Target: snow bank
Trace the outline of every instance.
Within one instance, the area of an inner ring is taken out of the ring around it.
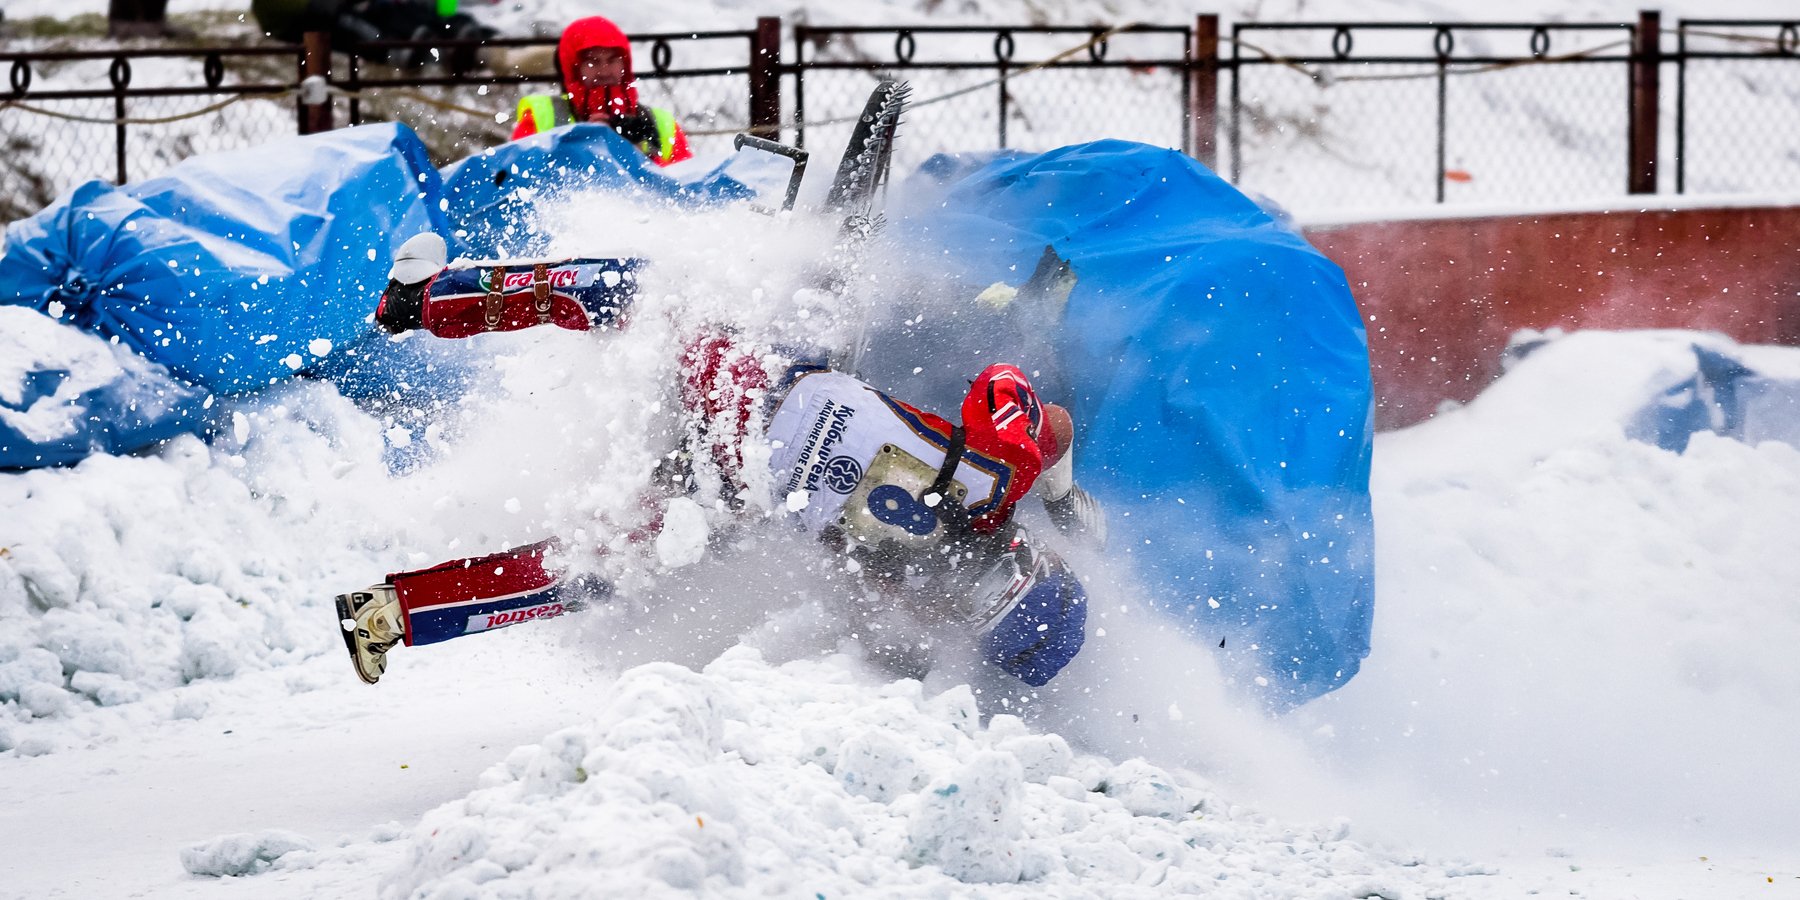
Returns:
[[[1800,802],[1800,775],[1791,762],[1800,751],[1800,610],[1792,591],[1800,576],[1792,535],[1800,532],[1800,449],[1780,442],[1745,443],[1700,430],[1679,454],[1627,435],[1640,413],[1696,377],[1696,345],[1776,371],[1800,365],[1800,349],[1738,346],[1702,333],[1582,333],[1544,343],[1471,404],[1378,440],[1374,478],[1381,592],[1370,664],[1345,691],[1301,710],[1291,723],[1348,772],[1373,782],[1410,829],[1545,846],[1673,844],[1703,855],[1716,846],[1793,847],[1800,835],[1790,811]]]
[[[1201,777],[1135,760],[1119,764],[1071,750],[1057,735],[1034,734],[1011,715],[983,720],[966,686],[928,695],[916,680],[882,684],[846,654],[772,667],[753,651],[735,648],[699,672],[657,663],[627,671],[601,707],[578,724],[514,752],[483,776],[478,790],[427,814],[415,829],[412,857],[382,884],[383,897],[577,894],[598,886],[618,896],[846,896],[878,890],[897,896],[943,896],[969,892],[964,885],[1026,883],[1036,896],[1158,896],[1187,891],[1237,897],[1441,895],[1466,867],[1448,867],[1359,845],[1341,823],[1318,827],[1287,826],[1231,804]]]
[[[331,593],[376,568],[366,548],[386,543],[381,526],[352,496],[387,480],[380,435],[371,421],[322,384],[297,384],[255,400],[221,405],[216,412],[228,426],[211,449],[191,434],[176,438],[154,455],[140,457],[92,456],[73,468],[0,475],[0,623],[0,748],[44,753],[84,733],[25,726],[77,717],[84,709],[124,705],[187,685],[296,661],[331,649],[336,638],[324,627]],[[198,717],[206,706],[169,695],[136,716]]]

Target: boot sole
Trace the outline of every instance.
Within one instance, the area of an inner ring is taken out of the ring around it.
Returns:
[[[345,630],[341,624],[346,620],[354,622],[356,618],[355,610],[351,604],[353,593],[339,595],[334,599],[338,616],[337,624],[344,640],[353,669],[361,680],[370,685],[378,683],[379,677],[371,678],[365,673],[358,657],[355,628]]]

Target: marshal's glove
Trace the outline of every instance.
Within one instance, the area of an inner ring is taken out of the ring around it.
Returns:
[[[634,115],[616,115],[610,118],[609,123],[621,136],[634,145],[655,144],[658,136],[654,118],[650,113],[641,111]]]

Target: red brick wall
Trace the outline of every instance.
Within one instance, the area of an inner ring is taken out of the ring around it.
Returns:
[[[1718,330],[1741,342],[1800,344],[1800,205],[1749,208],[1659,209],[1625,212],[1581,212],[1345,224],[1306,228],[1307,238],[1344,269],[1369,332],[1379,428],[1397,428],[1429,417],[1442,399],[1468,400],[1499,375],[1499,357],[1509,335],[1520,328],[1685,328]]]

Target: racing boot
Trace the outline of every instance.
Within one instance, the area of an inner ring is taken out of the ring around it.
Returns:
[[[382,584],[336,596],[336,607],[347,648],[356,672],[365,683],[376,684],[385,670],[387,652],[405,637],[400,605],[392,585]]]

